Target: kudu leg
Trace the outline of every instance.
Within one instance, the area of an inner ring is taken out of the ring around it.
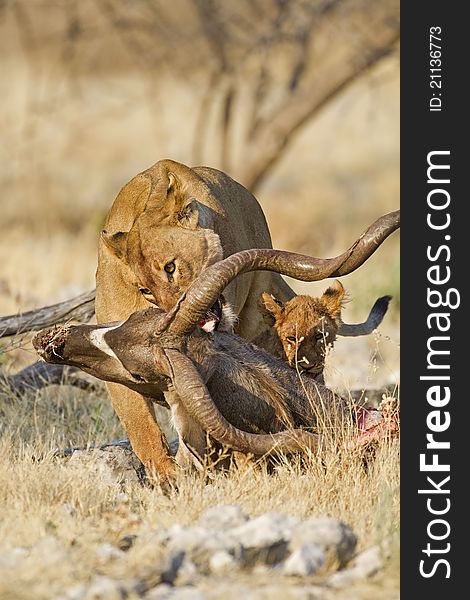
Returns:
[[[176,464],[170,454],[168,443],[157,422],[152,402],[139,394],[119,384],[107,383],[113,406],[126,432],[134,452],[146,469],[147,476],[151,482],[165,483],[175,478],[176,474]]]
[[[175,460],[179,467],[189,470],[194,468],[198,471],[203,472],[204,470],[203,462],[207,452],[207,440],[206,433],[196,420],[193,419],[188,413],[175,392],[170,391],[165,393],[165,399],[170,406],[172,423],[178,434],[178,449],[175,458]]]

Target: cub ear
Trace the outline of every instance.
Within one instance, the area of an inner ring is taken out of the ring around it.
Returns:
[[[262,316],[265,322],[271,326],[275,325],[282,315],[284,311],[284,304],[279,300],[272,295],[266,292],[261,294],[258,300],[258,309]]]
[[[326,306],[329,312],[332,316],[336,318],[340,317],[344,299],[345,291],[343,285],[336,279],[331,286],[325,290],[321,298],[322,301]]]
[[[101,233],[101,238],[109,250],[117,257],[122,260],[125,260],[127,255],[127,246],[128,232],[118,232],[113,234],[106,232],[104,229]]]

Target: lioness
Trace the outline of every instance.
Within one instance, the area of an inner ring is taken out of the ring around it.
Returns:
[[[307,295],[298,295],[285,303],[271,294],[264,292],[259,299],[259,309],[268,325],[272,327],[276,334],[276,340],[271,347],[271,352],[278,357],[287,360],[289,364],[312,376],[323,384],[323,371],[328,347],[332,347],[338,335],[347,335],[349,326],[342,322],[341,313],[345,299],[345,290],[340,281],[336,280],[327,288],[320,298]],[[369,333],[380,324],[387,310],[391,296],[384,296],[376,301],[366,322],[354,326],[355,335],[363,335]]]
[[[240,250],[252,248],[272,248],[270,235],[262,209],[252,194],[242,186],[220,171],[206,167],[191,168],[170,160],[162,160],[129,181],[118,194],[107,216],[99,244],[95,309],[98,323],[122,320],[153,303],[168,311],[200,272],[209,265]],[[207,330],[213,329],[221,318],[227,329],[233,323],[236,332],[250,340],[272,334],[257,309],[257,301],[261,293],[266,290],[285,302],[296,295],[278,273],[258,271],[241,275],[224,290],[223,307],[217,302],[200,324]],[[108,387],[113,404],[136,454],[145,466],[149,477],[156,476],[161,480],[171,478],[175,468],[164,437],[156,421],[152,401],[120,385],[110,383]]]

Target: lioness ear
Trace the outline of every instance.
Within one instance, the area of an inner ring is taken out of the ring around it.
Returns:
[[[189,203],[184,206],[177,214],[175,223],[186,229],[207,228],[211,228],[212,224],[210,221],[209,209],[205,206],[201,204],[194,198],[190,198]]]
[[[275,324],[279,319],[284,311],[284,307],[283,303],[272,295],[264,291],[259,298],[258,303],[258,309],[262,315],[265,322],[271,326],[275,325]]]
[[[180,185],[178,176],[171,170],[174,165],[173,161],[164,160],[157,163],[145,172],[150,179],[151,183],[151,189],[145,204],[145,210],[157,209],[162,216],[162,221],[166,216],[167,218],[175,212],[175,196],[179,196],[179,191]]]
[[[334,317],[340,317],[344,299],[345,291],[343,285],[336,279],[333,284],[323,293],[321,299],[326,306],[330,314]]]
[[[127,253],[127,244],[128,232],[118,232],[114,234],[110,234],[104,230],[101,233],[101,238],[105,244],[111,251],[117,257],[122,260],[125,260]]]
[[[167,189],[167,194],[170,190],[174,189],[176,182],[176,177],[174,173],[170,172],[168,172]]]

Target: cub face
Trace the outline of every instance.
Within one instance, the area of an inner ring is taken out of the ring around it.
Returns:
[[[335,281],[319,298],[300,294],[284,304],[266,292],[261,295],[259,305],[265,319],[274,328],[283,350],[284,355],[290,365],[298,368],[315,376],[320,374],[323,370],[328,346],[332,346],[336,338],[340,322],[345,291],[340,281]]]

